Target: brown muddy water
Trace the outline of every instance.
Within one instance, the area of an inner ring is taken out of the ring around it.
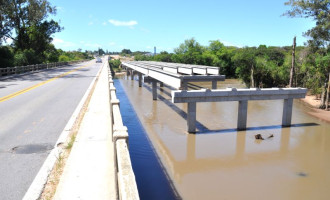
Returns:
[[[198,133],[189,135],[186,131],[186,104],[175,104],[171,103],[170,89],[166,87],[158,88],[158,101],[152,101],[151,85],[145,84],[139,89],[137,81],[128,80],[123,76],[120,82],[155,149],[177,191],[183,199],[277,199],[330,199],[330,125],[307,114],[310,110],[297,100],[294,101],[292,121],[293,126],[288,128],[281,128],[281,122],[283,101],[249,101],[248,110],[247,131],[236,131],[238,102],[197,103],[197,123]],[[227,80],[218,84],[218,87],[245,87],[236,80]],[[266,140],[255,140],[255,134],[261,134]],[[199,87],[195,85],[190,86],[194,89]],[[209,87],[209,84],[204,84],[203,87]]]

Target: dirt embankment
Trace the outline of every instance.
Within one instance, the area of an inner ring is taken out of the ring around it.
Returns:
[[[319,99],[314,95],[308,95],[303,99],[300,100],[305,103],[305,105],[310,107],[311,109],[311,111],[307,111],[307,113],[313,116],[329,123],[330,123],[330,111],[323,110],[319,109],[318,108],[320,104],[320,99]]]

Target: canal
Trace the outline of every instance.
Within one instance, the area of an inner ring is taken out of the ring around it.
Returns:
[[[145,83],[140,89],[137,81],[128,80],[124,75],[117,83],[125,93],[134,110],[141,126],[151,142],[153,151],[157,153],[157,158],[166,171],[162,176],[168,178],[182,199],[330,199],[330,186],[330,124],[306,114],[311,111],[298,100],[294,102],[292,121],[293,126],[288,128],[281,128],[281,122],[283,101],[250,101],[248,107],[247,131],[236,131],[237,115],[237,102],[225,102],[197,103],[197,125],[198,133],[189,135],[186,131],[186,104],[175,104],[171,103],[170,89],[166,87],[158,88],[158,101],[152,101],[151,86]],[[218,87],[245,87],[236,80],[227,80],[218,84]],[[131,137],[136,129],[129,128],[130,146],[133,142]],[[255,140],[255,134],[261,134],[264,140]],[[209,87],[208,83],[200,86],[191,85],[191,87]],[[132,158],[132,163],[134,159],[134,152]],[[142,159],[148,160],[147,156]]]

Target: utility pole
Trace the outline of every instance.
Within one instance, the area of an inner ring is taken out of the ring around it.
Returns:
[[[293,44],[292,55],[292,63],[290,72],[290,76],[289,87],[292,87],[293,85],[293,80],[295,69],[295,55],[296,39],[296,35],[293,40]]]

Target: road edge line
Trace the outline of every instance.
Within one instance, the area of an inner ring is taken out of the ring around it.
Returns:
[[[39,199],[44,189],[44,187],[48,179],[49,175],[53,168],[63,149],[59,145],[65,143],[69,134],[70,134],[71,130],[75,123],[92,89],[104,66],[104,64],[100,68],[97,74],[89,86],[69,120],[65,127],[61,133],[54,147],[54,148],[47,157],[45,161],[34,179],[24,196],[22,200],[35,200]]]

